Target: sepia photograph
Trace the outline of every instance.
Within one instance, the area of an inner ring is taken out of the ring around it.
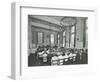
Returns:
[[[28,67],[39,66],[53,66],[70,65],[79,65],[88,64],[88,17],[65,16],[61,16],[45,15],[28,15]]]

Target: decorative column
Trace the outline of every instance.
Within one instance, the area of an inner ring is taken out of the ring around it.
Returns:
[[[77,21],[75,17],[66,17],[62,18],[60,22],[61,26],[61,30],[62,30],[66,31],[67,37],[65,38],[67,38],[65,42],[65,46],[70,48],[70,39],[71,41],[70,37],[71,38],[70,34],[71,36],[71,27],[75,25],[76,25]],[[67,32],[68,32],[68,33],[67,34]]]
[[[62,31],[58,34],[60,35],[59,40],[60,42],[59,46],[62,47],[63,47],[63,31]]]

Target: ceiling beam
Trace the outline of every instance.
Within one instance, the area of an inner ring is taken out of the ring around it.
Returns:
[[[46,21],[50,23],[55,24],[59,26],[61,26],[60,23],[61,22],[57,20],[46,16],[31,16],[31,17],[41,20]]]
[[[45,28],[46,29],[50,29],[55,31],[59,31],[60,30],[55,27],[43,24],[38,23],[36,22],[32,22],[31,20],[31,25],[38,27]]]

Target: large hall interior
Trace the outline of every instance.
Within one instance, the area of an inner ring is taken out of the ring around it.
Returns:
[[[88,19],[87,17],[83,17],[67,16],[55,16],[49,15],[51,16],[43,15],[28,15],[28,65],[29,67],[36,66],[52,66],[71,65],[88,64]]]

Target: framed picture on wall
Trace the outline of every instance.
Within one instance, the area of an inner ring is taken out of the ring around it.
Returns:
[[[59,77],[67,75],[72,75],[83,74],[81,75],[95,73],[95,66],[93,55],[93,51],[91,52],[93,49],[90,41],[95,42],[94,38],[95,32],[94,34],[95,18],[95,9],[93,8],[87,8],[69,7],[69,6],[65,8],[59,7],[50,7],[42,5],[38,5],[27,3],[12,3],[12,67],[11,71],[12,73],[11,75],[13,79],[30,79],[39,78],[54,77],[58,76]]]

